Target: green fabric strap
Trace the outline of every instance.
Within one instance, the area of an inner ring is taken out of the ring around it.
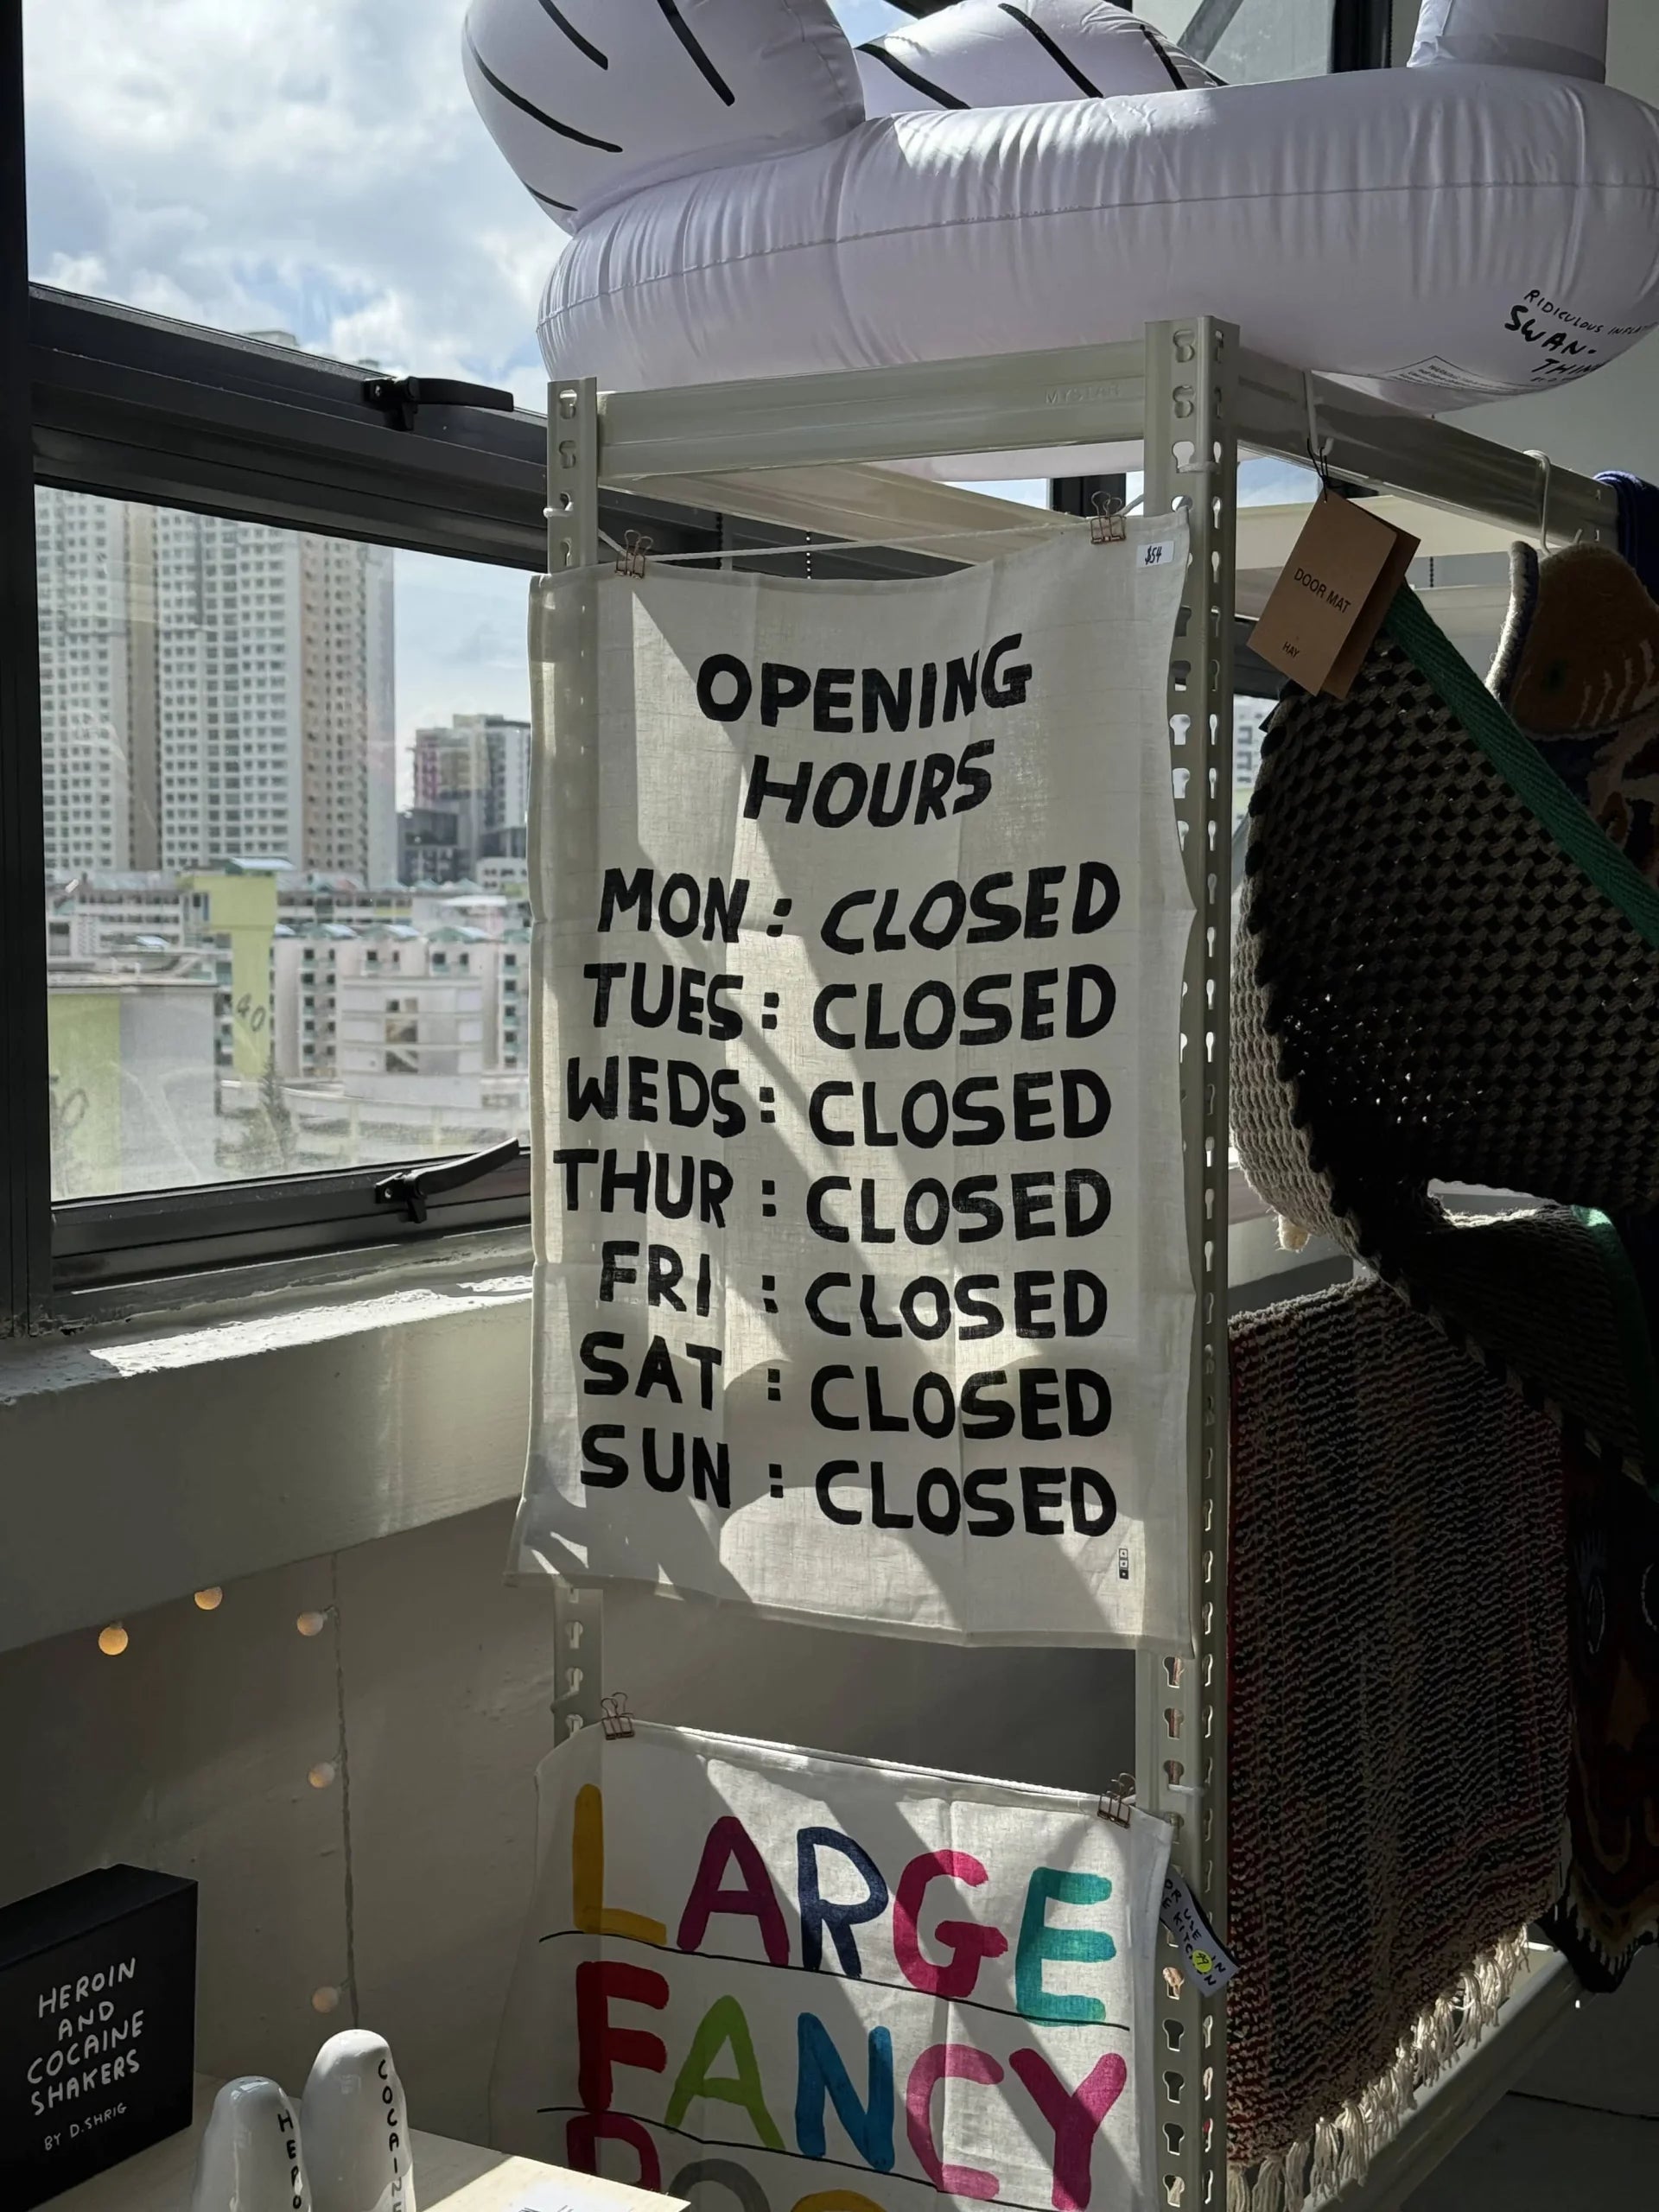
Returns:
[[[1633,1416],[1639,1434],[1649,1493],[1659,1499],[1659,1380],[1645,1302],[1638,1279],[1614,1223],[1604,1211],[1575,1206],[1572,1211],[1589,1235],[1606,1276],[1612,1304],[1618,1341]]]
[[[1651,883],[1605,833],[1469,666],[1408,587],[1402,587],[1391,606],[1382,627],[1431,679],[1442,699],[1510,787],[1650,946],[1659,950],[1659,887]]]

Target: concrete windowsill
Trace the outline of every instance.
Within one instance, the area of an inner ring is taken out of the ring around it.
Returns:
[[[0,1504],[8,1539],[0,1550],[0,1650],[108,1621],[201,1588],[467,1511],[517,1494],[524,1464],[530,1375],[530,1278],[524,1268],[459,1280],[435,1269],[423,1280],[300,1294],[259,1309],[232,1306],[208,1317],[132,1323],[0,1345]]]

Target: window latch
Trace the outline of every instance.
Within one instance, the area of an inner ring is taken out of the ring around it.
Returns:
[[[430,1197],[465,1185],[520,1159],[520,1142],[515,1139],[466,1157],[396,1173],[374,1184],[372,1194],[377,1205],[404,1206],[411,1223],[425,1223]]]
[[[396,428],[407,431],[415,428],[416,412],[423,406],[460,406],[507,412],[514,411],[515,401],[509,391],[454,379],[404,376],[376,376],[363,385],[364,398],[388,414]]]

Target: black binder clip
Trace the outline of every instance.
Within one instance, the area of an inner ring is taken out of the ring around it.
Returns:
[[[623,544],[617,555],[614,571],[617,575],[639,580],[645,576],[647,557],[654,544],[652,537],[633,531],[626,532]]]
[[[633,1721],[628,1711],[626,1694],[618,1693],[601,1698],[600,1707],[602,1731],[606,1738],[612,1740],[633,1738],[635,1732]]]
[[[1136,1785],[1134,1775],[1123,1773],[1116,1778],[1110,1790],[1101,1796],[1098,1802],[1099,1816],[1127,1828],[1131,1825]]]
[[[1103,492],[1096,492],[1091,503],[1094,511],[1090,524],[1091,542],[1096,545],[1127,542],[1126,506],[1122,498],[1109,497]]]

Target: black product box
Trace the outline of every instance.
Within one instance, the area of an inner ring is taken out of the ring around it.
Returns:
[[[193,2111],[197,1890],[194,1882],[118,1865],[88,1873],[0,1910],[0,2204],[8,2212],[25,2212],[190,2124]]]

